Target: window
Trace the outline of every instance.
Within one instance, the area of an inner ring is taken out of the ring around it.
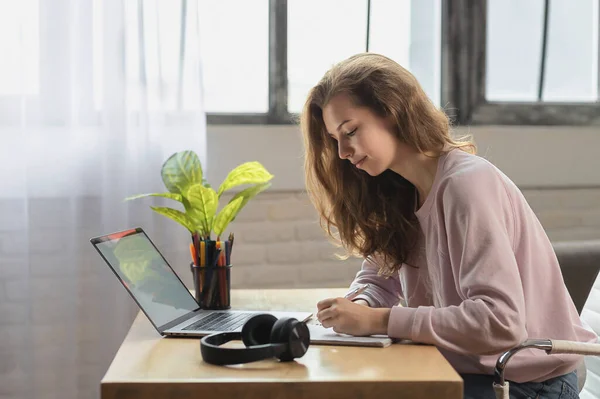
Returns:
[[[267,112],[268,105],[268,0],[247,2],[242,0],[201,1],[145,0],[147,1],[124,1],[125,76],[128,83],[127,94],[127,105],[138,104],[147,106],[149,110],[164,109],[175,112],[195,110],[203,106],[207,112]],[[94,56],[96,108],[100,108],[102,100],[103,80],[102,40],[105,36],[103,15],[105,4],[104,0],[94,0]],[[203,98],[197,95],[198,86],[202,86]],[[199,76],[204,77],[200,83]]]
[[[590,102],[598,100],[598,0],[569,1],[564,0],[549,2],[547,11],[543,0],[520,2],[516,0],[504,1],[493,0],[488,3],[487,18],[487,54],[486,99],[490,101],[509,101]],[[547,34],[544,38],[544,29],[545,15]]]
[[[444,103],[456,111],[456,121],[462,124],[502,124],[581,125],[600,124],[599,81],[599,29],[600,11],[599,0],[584,0],[576,2],[565,0],[534,0],[526,2],[515,0],[492,0],[472,2],[451,0],[444,3],[443,15],[445,40],[443,50],[447,61],[443,78]]]
[[[212,1],[199,1],[200,52],[202,59],[205,110],[210,113],[216,112],[225,113],[266,113],[268,109],[268,87],[269,13],[269,0],[226,0]],[[173,0],[168,0],[170,5]]]
[[[229,109],[224,113],[208,114],[208,122],[213,124],[246,123],[266,123],[285,124],[295,120],[292,116],[301,110],[308,91],[333,64],[354,54],[368,50],[388,55],[415,74],[430,97],[436,104],[440,104],[441,94],[441,0],[349,0],[342,3],[337,0],[270,0],[268,4],[268,85],[268,109],[266,113],[258,113],[253,110],[245,114]],[[220,39],[215,38],[216,46]],[[255,9],[251,15],[256,15]]]
[[[334,63],[356,53],[365,51],[366,40],[367,12],[365,0],[346,0],[343,5],[344,11],[342,16],[340,12],[340,5],[339,1],[323,0],[310,0],[296,1],[292,0],[288,4],[288,22],[287,37],[288,59],[288,103],[290,112],[299,112],[302,108],[304,100],[309,90]]]
[[[434,103],[440,104],[441,0],[328,0],[224,0],[217,2],[209,0],[155,0],[112,2],[93,0],[78,2],[76,7],[36,0],[0,3],[0,50],[5,55],[0,74],[0,102],[15,112],[5,112],[5,119],[18,114],[23,100],[27,101],[28,120],[59,125],[70,119],[74,107],[92,124],[106,104],[123,102],[130,111],[142,110],[181,113],[204,106],[210,123],[290,123],[293,115],[300,111],[308,91],[333,64],[354,54],[368,50],[390,56],[415,74]],[[107,80],[122,72],[125,86],[112,86]],[[107,59],[104,54],[115,54],[117,46],[122,46],[123,61]],[[202,86],[203,99],[198,94],[197,86]],[[76,29],[81,35],[71,35],[71,29]]]
[[[415,74],[432,100],[438,105],[440,101],[440,14],[440,1],[382,0],[347,0],[341,6],[339,1],[333,0],[288,1],[288,32],[287,30],[289,111],[295,113],[300,111],[309,89],[317,83],[327,69],[337,62],[357,53],[363,52],[367,49],[372,52],[381,53],[393,59]]]

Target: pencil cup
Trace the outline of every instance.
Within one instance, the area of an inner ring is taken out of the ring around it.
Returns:
[[[195,298],[199,305],[202,309],[221,310],[230,308],[230,294],[231,280],[230,276],[231,272],[231,265],[223,266],[197,266],[191,262],[190,266],[192,271],[195,294]]]

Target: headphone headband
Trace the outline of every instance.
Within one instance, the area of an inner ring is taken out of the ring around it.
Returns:
[[[287,347],[287,343],[272,343],[260,345],[255,345],[242,350],[237,348],[224,348],[219,346],[233,340],[241,340],[243,335],[239,332],[225,332],[227,333],[212,334],[201,339],[201,354],[204,360],[208,363],[218,365],[227,365],[253,362],[272,357],[277,357],[283,353]]]

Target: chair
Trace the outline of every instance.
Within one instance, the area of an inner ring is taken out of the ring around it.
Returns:
[[[582,302],[580,317],[585,324],[600,336],[600,276],[597,272],[600,268],[600,240],[593,241],[567,242],[553,244],[560,264],[565,284],[579,312]],[[509,384],[504,378],[504,371],[511,357],[520,350],[527,348],[533,348],[546,351],[548,355],[563,353],[590,355],[596,356],[600,355],[600,344],[547,339],[535,339],[526,341],[517,347],[504,352],[499,357],[496,365],[494,387],[497,399],[509,399]],[[583,399],[600,398],[600,358],[594,357],[586,357],[583,377],[578,371],[581,392],[579,396]],[[589,291],[590,281],[595,281]]]
[[[600,269],[600,240],[590,240],[586,241],[572,241],[556,242],[552,244],[560,265],[563,278],[568,291],[577,309],[580,314],[591,290],[592,286]]]

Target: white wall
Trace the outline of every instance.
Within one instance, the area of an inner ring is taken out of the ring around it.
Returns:
[[[501,169],[518,185],[523,188],[573,187],[590,186],[600,187],[600,127],[526,127],[487,126],[457,129],[457,135],[472,134],[479,149],[479,154],[485,157]],[[302,190],[304,186],[302,163],[303,146],[300,132],[298,126],[224,126],[208,126],[208,169],[207,174],[209,181],[220,182],[231,168],[242,162],[254,160],[260,161],[275,175],[272,190]]]
[[[242,162],[253,160],[261,161],[275,176],[271,190],[256,197],[242,212],[230,228],[236,232],[236,262],[238,266],[234,280],[235,286],[262,287],[325,286],[345,286],[359,267],[359,260],[336,261],[332,255],[339,250],[327,243],[324,234],[318,227],[316,214],[305,194],[302,161],[303,145],[298,126],[211,126],[208,130],[208,180],[218,185],[230,169]],[[511,127],[489,126],[458,130],[456,134],[472,133],[481,154],[499,167],[521,188],[552,240],[556,241],[600,238],[600,129],[571,127]]]

